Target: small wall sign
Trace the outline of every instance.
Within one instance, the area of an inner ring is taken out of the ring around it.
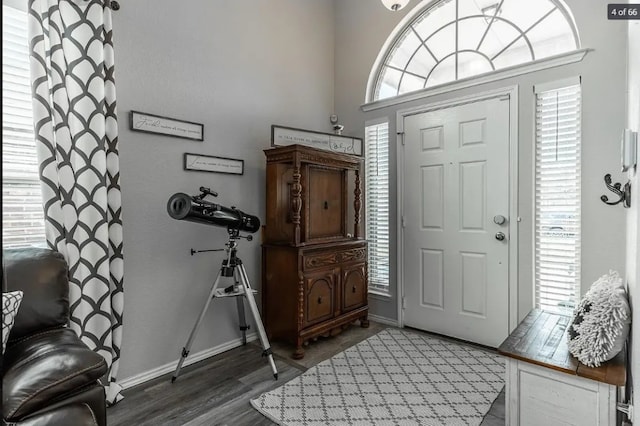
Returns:
[[[199,141],[204,141],[203,136],[204,128],[203,124],[165,117],[155,115],[136,111],[131,111],[130,116],[130,129],[136,131],[177,137]]]
[[[184,153],[184,170],[193,171],[199,171],[221,173],[242,175],[244,171],[244,161],[236,159],[221,157],[189,153]]]

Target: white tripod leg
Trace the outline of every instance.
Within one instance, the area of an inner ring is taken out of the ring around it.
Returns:
[[[267,356],[269,362],[275,379],[277,380],[278,376],[278,372],[274,361],[272,351],[263,325],[261,319],[247,275],[243,264],[239,263],[237,267],[238,271],[239,271],[240,281],[243,286],[245,294],[244,295],[249,305],[258,333],[263,349],[263,356]]]
[[[212,286],[208,297],[197,321],[189,336],[189,337],[185,346],[182,350],[181,358],[179,361],[171,380],[172,384],[176,380],[179,374],[181,368],[188,355],[194,339],[201,324],[203,320],[210,303],[215,296],[215,292],[217,289],[222,275],[222,271],[220,271],[217,277]]]

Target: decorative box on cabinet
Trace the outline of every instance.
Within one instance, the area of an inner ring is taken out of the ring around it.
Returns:
[[[297,145],[264,150],[267,160],[267,203],[263,250],[263,274],[262,297],[265,327],[270,338],[290,340],[297,347],[293,357],[297,359],[304,357],[303,344],[313,338],[334,334],[358,319],[363,327],[368,327],[367,276],[367,243],[359,237],[361,200],[360,177],[362,158]],[[353,211],[349,207],[349,185],[353,184]],[[353,218],[353,235],[349,231],[349,217]]]

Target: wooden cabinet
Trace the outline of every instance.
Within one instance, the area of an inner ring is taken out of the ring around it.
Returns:
[[[312,339],[337,333],[350,323],[360,319],[361,326],[368,327],[367,278],[367,243],[359,237],[361,199],[360,180],[361,158],[297,145],[265,150],[267,161],[267,203],[263,250],[263,282],[262,289],[263,319],[269,338],[289,340],[297,346],[293,357],[298,359],[304,356],[303,345]],[[351,185],[354,194],[349,198],[348,189]]]

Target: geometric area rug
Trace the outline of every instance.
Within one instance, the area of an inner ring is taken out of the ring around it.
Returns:
[[[251,400],[252,406],[275,423],[285,426],[314,426],[337,425],[361,426],[382,425],[479,425],[504,385],[504,360],[498,355],[479,349],[399,329],[386,329],[364,341],[318,364],[282,386]]]

